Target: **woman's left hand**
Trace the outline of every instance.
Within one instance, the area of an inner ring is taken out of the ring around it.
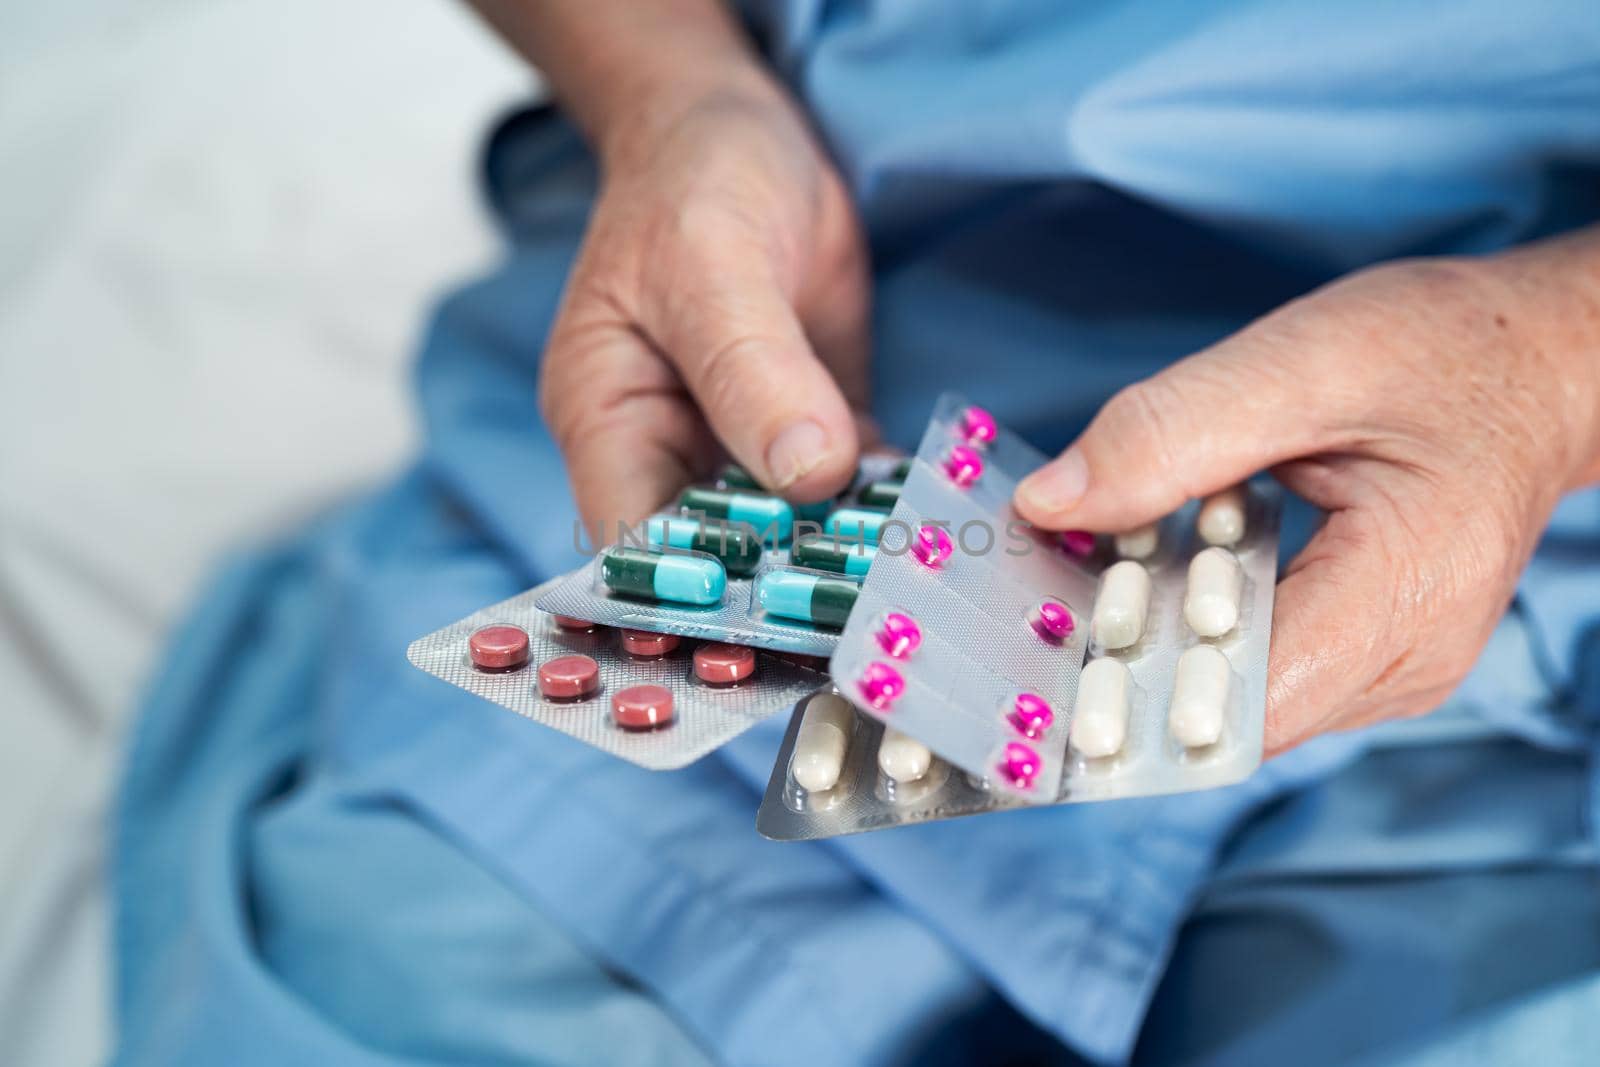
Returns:
[[[1267,749],[1279,752],[1320,733],[1428,711],[1440,704],[1470,669],[1499,619],[1560,495],[1600,476],[1600,232],[1591,231],[1491,259],[1403,261],[1362,271],[1281,308],[1236,335],[1114,395],[1074,446],[1021,483],[1014,501],[1021,516],[1048,529],[1126,530],[1151,521],[1183,504],[1269,468],[1286,487],[1328,512],[1324,526],[1287,569],[1276,598],[1267,713]]]

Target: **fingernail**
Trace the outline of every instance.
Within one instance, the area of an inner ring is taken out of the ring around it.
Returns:
[[[1072,509],[1082,498],[1088,489],[1089,473],[1086,459],[1080,450],[1073,447],[1023,480],[1016,491],[1033,511],[1057,513]]]
[[[829,445],[827,434],[819,424],[810,420],[802,420],[789,425],[770,443],[765,456],[767,468],[777,490],[788,488],[820,464],[826,457]]]

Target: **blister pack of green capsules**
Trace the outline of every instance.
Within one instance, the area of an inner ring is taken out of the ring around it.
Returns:
[[[866,456],[849,490],[835,500],[801,507],[759,489],[737,468],[726,469],[714,485],[686,488],[674,507],[617,531],[618,536],[585,565],[567,575],[537,601],[540,610],[603,624],[819,657],[829,656],[855,603],[861,580],[875,553],[873,536],[896,500],[894,473],[904,461],[889,457]]]

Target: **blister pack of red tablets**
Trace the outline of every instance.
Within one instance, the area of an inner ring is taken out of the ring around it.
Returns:
[[[1185,791],[1229,784],[1248,775],[1260,762],[1280,508],[1279,491],[1269,484],[1241,486],[1188,506],[1154,525],[1113,538],[1036,531],[1014,515],[1009,502],[1017,483],[1047,458],[959,396],[942,397],[890,515],[880,526],[876,554],[829,667],[839,695],[811,699],[792,720],[757,819],[760,832],[777,839],[815,838],[988,811],[1018,804],[1060,803]]]
[[[826,682],[824,675],[789,660],[742,646],[692,640],[674,635],[604,626],[580,619],[559,617],[538,610],[535,603],[555,583],[545,583],[416,640],[407,651],[416,668],[602,750],[646,768],[664,770],[686,766],[771,715],[784,711]]]

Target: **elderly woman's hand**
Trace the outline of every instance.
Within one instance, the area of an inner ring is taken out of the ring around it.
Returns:
[[[1600,451],[1600,235],[1586,234],[1492,259],[1400,262],[1361,272],[1296,301],[1228,339],[1113,397],[1078,442],[1019,486],[1015,505],[1026,519],[1050,529],[1126,530],[1269,467],[1284,485],[1328,512],[1323,528],[1288,568],[1277,594],[1269,685],[1267,747],[1277,752],[1322,732],[1432,710],[1460,682],[1484,647],[1561,493],[1595,479]]]

